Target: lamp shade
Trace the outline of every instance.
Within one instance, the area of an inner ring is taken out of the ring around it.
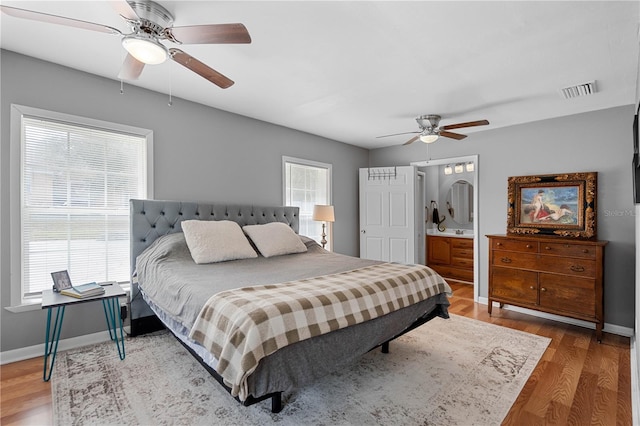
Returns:
[[[168,57],[168,53],[166,48],[156,40],[143,34],[136,35],[130,35],[123,38],[122,43],[123,47],[137,60],[146,64],[159,64],[165,61]]]
[[[315,205],[313,212],[313,220],[317,221],[334,222],[335,220],[334,211],[334,207],[331,205]]]
[[[421,134],[419,138],[421,141],[428,144],[428,143],[432,143],[436,141],[438,139],[438,135],[436,134]]]

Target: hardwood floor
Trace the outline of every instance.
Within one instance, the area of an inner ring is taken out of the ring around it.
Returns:
[[[453,283],[454,295],[451,299],[450,312],[479,320],[552,338],[552,341],[504,421],[502,425],[586,425],[590,424],[609,425],[632,425],[630,354],[630,338],[604,333],[602,343],[598,343],[593,330],[495,308],[491,317],[487,314],[487,306],[473,303],[473,286]]]
[[[52,425],[52,403],[50,382],[43,382],[43,357],[30,359],[0,366],[0,424],[4,426],[15,425]]]
[[[632,425],[630,355],[630,340],[626,338],[606,333],[601,344],[596,341],[593,330],[543,319],[495,308],[491,317],[487,314],[487,306],[473,303],[473,286],[453,283],[454,292],[450,312],[459,315],[552,338],[550,345],[503,422],[504,425],[564,425],[569,424]],[[52,423],[51,385],[42,381],[42,357],[0,366],[0,425],[44,425]]]

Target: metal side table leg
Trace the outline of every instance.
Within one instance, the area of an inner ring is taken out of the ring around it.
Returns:
[[[115,330],[112,330],[109,314],[107,308],[108,303],[110,303],[110,299],[108,300],[103,300],[102,303],[106,320],[107,322],[110,338],[113,342],[115,340],[114,331]]]
[[[47,320],[45,342],[44,367],[43,370],[43,379],[46,383],[50,380],[51,374],[54,367],[62,325],[65,310],[65,306],[60,306],[56,308],[56,315],[53,330],[51,330],[51,312],[53,308],[47,308]]]
[[[119,299],[116,297],[108,299],[103,299],[102,301],[106,319],[111,339],[115,342],[118,349],[119,356],[121,360],[125,360],[125,344],[123,326],[119,306]],[[120,333],[118,337],[118,328]]]

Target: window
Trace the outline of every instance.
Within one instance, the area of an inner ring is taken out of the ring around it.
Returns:
[[[12,237],[13,256],[12,265],[14,279],[19,282],[12,285],[12,305],[21,304],[40,295],[41,291],[52,287],[51,271],[68,270],[72,281],[78,283],[109,280],[128,281],[130,273],[129,256],[129,198],[150,198],[151,183],[149,179],[152,136],[150,131],[20,106],[12,105],[12,160],[12,164],[20,164],[12,174],[11,189],[18,194],[19,199],[12,199],[12,229],[20,234]]]
[[[321,223],[312,220],[314,205],[319,204],[326,205],[331,204],[331,176],[332,168],[331,164],[322,163],[289,157],[283,157],[283,176],[284,204],[300,208],[299,223],[299,233],[320,242],[322,230]],[[328,249],[332,248],[331,227],[329,222],[326,233],[328,237]]]

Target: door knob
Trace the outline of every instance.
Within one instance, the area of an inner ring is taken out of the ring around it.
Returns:
[[[361,233],[365,234],[366,232],[367,231],[363,229],[362,231],[361,229]]]

